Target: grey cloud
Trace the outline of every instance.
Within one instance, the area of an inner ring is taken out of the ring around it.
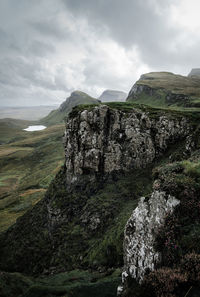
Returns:
[[[66,38],[66,33],[63,29],[62,27],[61,27],[57,24],[55,19],[52,20],[33,22],[29,24],[40,33],[46,36],[47,36],[53,37],[59,40]]]
[[[176,39],[180,32],[175,28],[169,26],[168,21],[169,8],[170,4],[178,2],[176,1],[168,0],[164,1],[158,0],[142,0],[138,1],[128,0],[95,0],[97,1],[89,0],[63,0],[67,8],[73,11],[73,13],[77,16],[85,17],[91,25],[95,27],[103,25],[107,27],[110,36],[126,48],[137,45],[143,62],[154,68],[159,70],[160,67],[170,68],[173,64],[172,59],[173,61],[172,53],[169,52],[169,47]],[[163,13],[159,13],[155,8],[156,4],[157,8]],[[179,53],[173,56],[180,58]]]
[[[0,98],[0,104],[17,100],[20,105],[23,101],[30,105],[45,99],[48,105],[59,94],[63,96],[75,88],[80,88],[85,91],[94,89],[113,88],[121,88],[128,93],[128,87],[134,83],[134,57],[130,62],[132,69],[128,66],[124,76],[114,72],[108,60],[109,56],[102,58],[106,54],[106,50],[99,49],[97,44],[109,41],[115,43],[127,53],[130,54],[133,47],[137,48],[139,55],[138,64],[145,65],[151,70],[185,71],[188,66],[188,73],[190,68],[196,66],[200,48],[200,39],[196,38],[192,44],[178,40],[182,33],[178,28],[169,25],[168,21],[170,4],[177,4],[179,0],[64,0],[36,0],[32,1],[24,0],[0,0],[0,80],[1,89]],[[118,56],[112,61],[117,61]]]

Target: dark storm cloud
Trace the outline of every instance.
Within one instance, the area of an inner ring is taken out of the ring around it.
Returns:
[[[169,4],[173,2],[169,0],[165,1],[160,1],[142,0],[138,1],[130,0],[99,0],[95,1],[89,0],[63,0],[67,8],[73,11],[74,15],[85,17],[94,27],[103,25],[107,26],[111,37],[113,38],[125,47],[129,47],[136,44],[139,48],[143,61],[153,66],[157,66],[161,64],[165,55],[167,54],[167,47],[169,42],[176,36],[177,32],[174,27],[170,29],[167,23],[167,9],[169,8]],[[166,10],[166,14],[163,14]]]
[[[12,102],[27,105],[57,103],[69,94],[73,90],[78,88],[89,93],[94,96],[98,96],[102,90],[106,88],[121,89],[127,92],[135,81],[143,72],[164,70],[188,73],[192,66],[199,67],[196,63],[200,49],[200,37],[194,32],[199,32],[200,24],[190,31],[185,25],[185,19],[177,23],[178,18],[182,16],[181,6],[190,1],[188,0],[132,0],[18,0],[0,0],[0,105],[12,104]],[[178,15],[177,19],[173,17],[174,10]],[[196,4],[198,0],[189,0]],[[191,4],[188,8],[196,8]],[[183,13],[188,10],[183,7]],[[192,18],[186,22],[191,23]]]

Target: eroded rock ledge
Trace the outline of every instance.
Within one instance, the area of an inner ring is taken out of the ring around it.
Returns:
[[[74,117],[70,117],[66,123],[66,130],[64,138],[64,142],[66,159],[66,174],[68,184],[72,184],[80,180],[83,176],[91,180],[99,176],[104,177],[109,174],[116,171],[121,171],[126,172],[135,168],[143,168],[150,163],[160,154],[165,151],[169,144],[184,138],[188,135],[190,130],[189,125],[184,117],[178,117],[162,114],[153,117],[146,113],[140,110],[132,109],[126,112],[121,110],[113,109],[105,105],[101,105],[90,110],[79,111]]]
[[[122,274],[122,285],[118,287],[118,295],[122,295],[121,294],[126,286],[127,277],[131,277],[141,283],[147,271],[153,271],[156,265],[160,262],[161,258],[161,254],[154,249],[155,239],[157,232],[164,222],[166,215],[172,212],[181,201],[172,196],[160,191],[154,191],[150,198],[141,197],[139,202],[138,207],[134,210],[125,227],[124,236],[124,270]]]

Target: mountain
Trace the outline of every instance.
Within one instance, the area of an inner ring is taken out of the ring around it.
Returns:
[[[49,115],[48,115],[40,121],[40,122],[44,124],[49,125],[60,123],[63,123],[64,118],[68,115],[71,110],[72,112],[72,108],[78,105],[83,104],[99,104],[99,100],[96,99],[91,97],[85,93],[80,91],[75,91],[71,93],[70,97],[69,97],[62,103],[58,109],[51,111]]]
[[[199,242],[200,232],[200,207],[199,203],[200,183],[200,111],[198,107],[188,107],[176,104],[174,109],[164,101],[161,107],[156,106],[155,101],[158,91],[164,94],[176,94],[177,88],[186,77],[177,76],[177,81],[172,73],[155,73],[141,76],[142,85],[136,83],[136,88],[129,93],[132,98],[129,102],[114,102],[90,105],[77,105],[65,119],[65,131],[63,139],[65,158],[63,165],[49,186],[43,198],[30,209],[17,219],[16,223],[0,234],[0,289],[1,296],[32,297],[41,296],[112,297],[117,296],[130,297],[174,297],[187,296],[194,297],[200,295],[200,246]],[[46,164],[40,162],[43,151],[39,155],[36,146],[35,165],[31,172],[37,167],[46,168]],[[52,152],[44,156],[49,166],[58,155],[53,156]],[[145,104],[139,101],[137,89],[145,93]],[[182,85],[183,96],[189,96],[188,88]],[[10,166],[10,162],[6,161],[4,166]],[[196,80],[186,78],[187,82]],[[122,270],[121,281],[118,277]]]
[[[125,92],[113,90],[105,90],[98,99],[102,101],[103,102],[112,102],[125,101],[125,100],[127,96],[127,94]]]
[[[16,224],[0,235],[0,269],[11,273],[4,277],[8,283],[8,276],[12,278],[15,271],[38,277],[31,282],[37,282],[42,275],[58,274],[58,280],[74,271],[92,271],[108,273],[108,277],[123,265],[122,283],[118,288],[118,294],[124,296],[148,296],[157,297],[162,295],[162,287],[167,296],[184,296],[191,287],[191,291],[198,291],[198,271],[194,269],[200,264],[199,229],[200,208],[198,207],[200,186],[199,179],[199,171],[200,155],[198,150],[200,141],[199,124],[200,115],[197,109],[194,113],[159,109],[128,103],[111,103],[92,107],[77,106],[66,120],[66,129],[63,141],[65,148],[65,163],[51,184],[42,200],[17,220]],[[43,283],[43,287],[29,283],[26,296],[39,296],[48,292],[55,292],[51,296],[58,294],[68,294],[72,296],[71,289],[61,284],[56,288],[52,286],[53,279],[49,275],[48,286],[51,282],[51,290]],[[108,293],[105,284],[94,287],[87,283],[87,293],[77,293],[76,296],[116,296],[116,277],[107,281],[108,287],[112,284],[110,293]],[[97,286],[97,279],[93,281]]]
[[[138,81],[134,84],[128,95],[127,100],[128,102],[132,102],[150,105],[150,106],[172,108],[187,108],[200,107],[200,77],[196,76],[187,77],[179,75],[174,74],[169,72],[152,72],[147,74],[142,75]]]
[[[200,68],[193,68],[189,74],[188,73],[188,77],[196,76],[200,76]]]

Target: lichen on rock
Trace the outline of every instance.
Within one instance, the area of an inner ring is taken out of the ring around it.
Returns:
[[[64,142],[66,159],[66,177],[69,185],[80,182],[81,178],[88,178],[89,182],[97,177],[101,177],[106,178],[107,175],[118,171],[127,172],[133,169],[144,168],[154,160],[158,156],[167,149],[168,145],[179,139],[183,139],[189,134],[190,130],[187,120],[183,117],[169,117],[163,113],[152,119],[149,114],[137,109],[133,109],[128,112],[121,110],[113,109],[106,105],[101,105],[88,110],[79,111],[76,116],[68,119],[66,123],[66,130],[64,138]]]
[[[141,283],[143,279],[146,272],[153,271],[155,267],[161,260],[161,254],[155,250],[154,245],[157,232],[164,222],[166,215],[173,212],[174,208],[181,202],[179,200],[172,196],[160,191],[154,191],[150,198],[141,197],[139,201],[138,207],[134,210],[125,227],[124,238],[124,270],[122,274],[122,284],[125,288],[126,284],[127,277],[130,277]],[[122,292],[121,288],[119,291]]]

